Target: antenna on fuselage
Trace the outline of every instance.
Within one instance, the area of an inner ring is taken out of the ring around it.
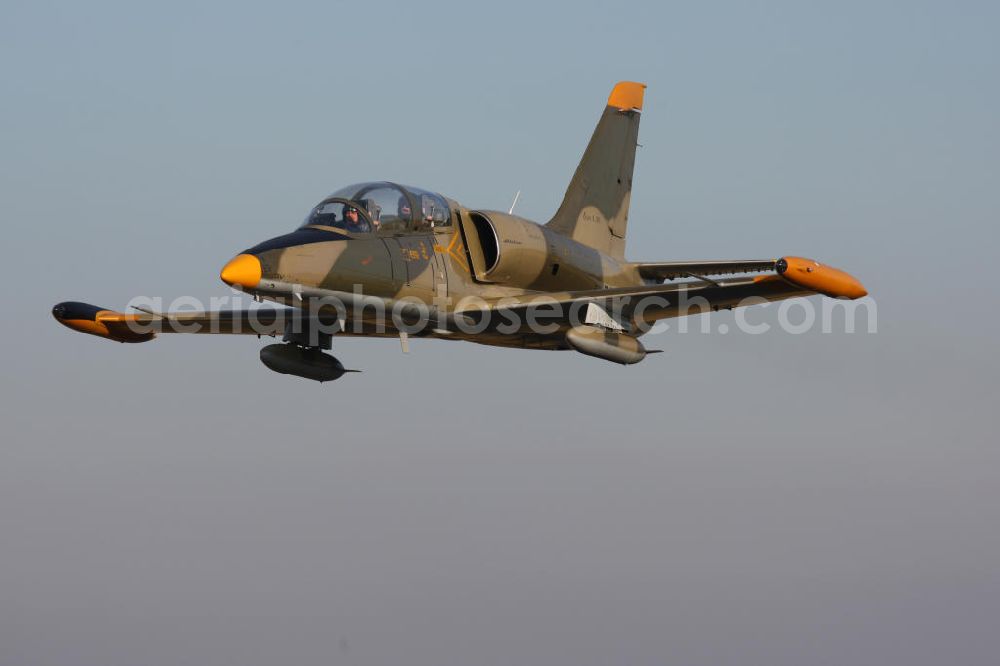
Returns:
[[[508,214],[512,214],[520,195],[521,191],[519,190],[518,190],[511,205],[509,209]]]

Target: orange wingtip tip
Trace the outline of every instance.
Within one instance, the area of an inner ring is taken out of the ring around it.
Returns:
[[[628,81],[624,81],[616,84],[611,93],[608,99],[608,106],[614,107],[624,111],[631,110],[642,110],[644,92],[646,84]]]
[[[120,342],[145,342],[155,337],[155,332],[137,316],[99,308],[90,304],[74,302],[59,303],[53,310],[53,316],[62,324],[73,330]]]
[[[776,272],[785,280],[797,286],[835,298],[859,299],[867,295],[867,290],[857,278],[843,271],[807,258],[787,256],[776,261]]]

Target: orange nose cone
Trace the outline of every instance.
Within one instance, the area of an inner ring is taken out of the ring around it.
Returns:
[[[776,262],[776,270],[785,279],[795,285],[835,298],[857,299],[866,296],[868,292],[859,280],[848,273],[832,267],[821,264],[813,260],[799,257],[784,257]]]
[[[244,288],[254,288],[259,284],[262,274],[261,264],[257,257],[249,254],[240,254],[227,263],[221,271],[220,278],[227,284]]]

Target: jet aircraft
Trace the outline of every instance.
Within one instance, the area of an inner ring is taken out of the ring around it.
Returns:
[[[79,302],[61,302],[53,308],[53,316],[68,328],[120,342],[144,342],[164,333],[252,334],[282,337],[282,342],[262,347],[260,359],[271,370],[325,382],[350,372],[327,351],[336,335],[399,337],[406,352],[410,336],[530,349],[571,350],[621,364],[638,363],[649,353],[638,339],[659,319],[815,294],[856,300],[868,293],[859,281],[845,272],[800,256],[753,260],[630,262],[624,256],[639,123],[646,85],[635,82],[616,83],[559,208],[547,223],[539,224],[509,212],[471,208],[432,191],[388,182],[366,182],[339,189],[312,208],[298,229],[251,246],[222,267],[221,281],[256,298],[284,306],[222,311],[163,313],[137,308],[138,313],[123,313]]]

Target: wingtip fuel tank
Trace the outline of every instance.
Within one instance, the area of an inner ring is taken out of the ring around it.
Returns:
[[[117,312],[86,303],[67,301],[56,304],[52,310],[53,317],[60,323],[73,330],[124,343],[136,343],[148,341],[155,337],[154,332],[135,325],[138,316]]]
[[[811,259],[790,256],[783,257],[775,262],[775,270],[784,279],[792,284],[835,298],[857,299],[866,296],[868,292],[858,279],[844,271],[820,263]]]

